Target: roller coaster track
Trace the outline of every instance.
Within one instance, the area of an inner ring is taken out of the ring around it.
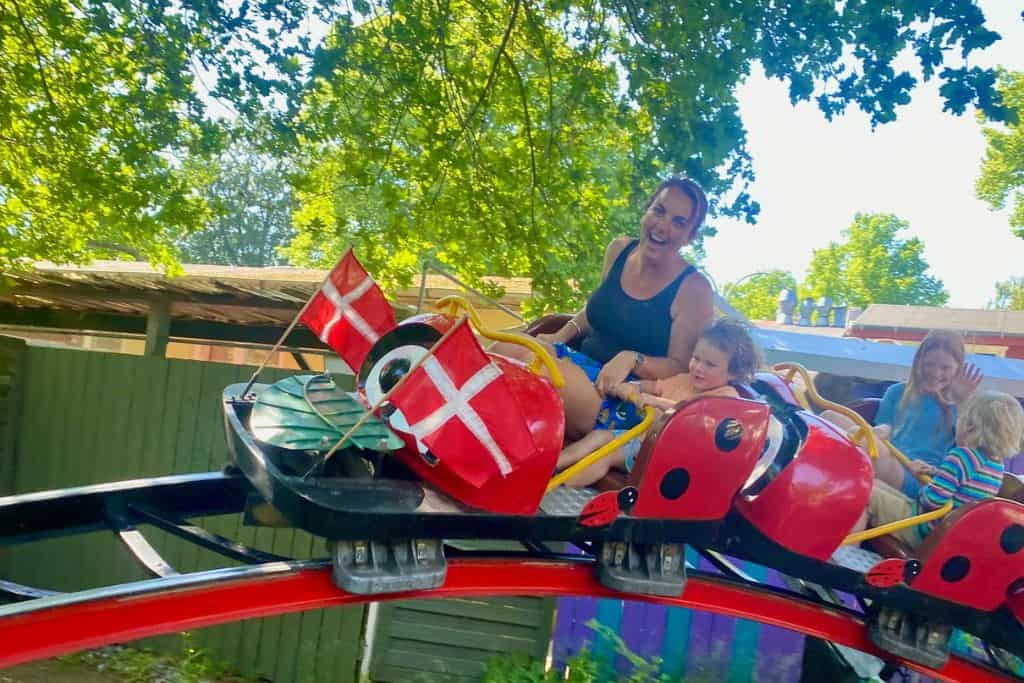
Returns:
[[[593,556],[551,553],[542,544],[530,543],[524,552],[467,551],[449,547],[446,582],[437,589],[391,594],[359,595],[342,592],[332,583],[330,563],[325,560],[297,561],[250,548],[184,521],[197,516],[239,513],[249,487],[239,475],[214,472],[121,482],[0,498],[0,547],[11,547],[45,538],[66,536],[105,528],[115,533],[132,556],[155,578],[71,593],[61,593],[0,580],[0,623],[0,668],[105,645],[247,619],[383,600],[525,595],[544,596],[589,596],[645,601],[758,621],[851,647],[943,681],[1015,681],[980,663],[953,655],[939,671],[879,650],[868,639],[862,615],[853,610],[755,582],[734,569],[723,574],[690,570],[683,595],[671,598],[616,592],[597,581]],[[244,566],[180,574],[164,560],[137,527],[150,525],[232,560],[243,562]]]
[[[445,584],[437,589],[389,595],[364,596],[340,592],[332,583],[327,562],[280,562],[172,576],[75,593],[41,597],[0,607],[0,668],[95,647],[245,619],[357,604],[371,600],[523,595],[608,597],[652,602],[752,620],[789,629],[893,660],[892,656],[878,650],[867,639],[864,623],[855,612],[810,601],[786,592],[758,587],[700,572],[692,573],[682,597],[670,598],[617,593],[599,584],[590,565],[583,561],[500,558],[452,559]],[[997,681],[1006,679],[985,666],[953,656],[940,671],[896,658],[897,663],[942,681]]]

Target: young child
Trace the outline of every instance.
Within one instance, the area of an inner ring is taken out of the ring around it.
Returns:
[[[962,338],[955,332],[936,330],[927,335],[914,354],[909,381],[890,386],[883,396],[875,418],[875,433],[881,439],[887,439],[912,460],[912,474],[880,443],[879,456],[874,462],[875,476],[911,499],[916,499],[921,489],[916,475],[931,475],[954,443],[954,428],[957,418],[957,406],[967,400],[974,392],[983,377],[975,366],[964,362],[965,350]],[[832,411],[823,411],[822,416],[848,431],[856,429],[854,423],[846,417]]]
[[[642,407],[650,405],[660,410],[672,409],[679,402],[706,395],[725,396],[739,396],[732,384],[748,382],[759,365],[759,354],[745,326],[737,320],[722,318],[710,324],[701,335],[695,346],[687,372],[659,380],[646,380],[620,384],[609,393],[623,400],[631,401]],[[612,467],[627,471],[631,470],[643,439],[642,435],[626,443],[619,450],[588,467],[567,482],[569,486],[581,487],[589,485],[603,478]],[[560,455],[557,467],[560,471],[577,462],[623,433],[618,430],[597,429],[565,448]]]
[[[996,496],[1000,490],[1004,471],[1003,460],[1019,452],[1024,434],[1024,412],[1016,398],[1001,392],[983,390],[964,403],[956,424],[956,444],[934,472],[931,482],[923,486],[916,501],[876,478],[866,515],[855,531],[865,528],[869,524],[873,527],[937,509],[952,500],[955,507]],[[928,523],[898,531],[895,535],[912,547],[916,547],[935,525]]]

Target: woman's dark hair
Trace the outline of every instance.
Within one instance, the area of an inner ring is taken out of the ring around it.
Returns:
[[[710,343],[729,357],[728,371],[732,378],[730,383],[739,384],[749,383],[761,364],[761,353],[748,332],[748,326],[737,320],[730,318],[719,318],[707,326],[700,337]]]
[[[670,187],[679,190],[688,196],[693,204],[693,213],[689,221],[692,228],[690,239],[694,238],[705,219],[708,208],[708,202],[705,194],[700,185],[691,179],[682,177],[672,177],[662,182],[650,196],[644,207],[645,213],[650,207],[654,201],[663,190]]]

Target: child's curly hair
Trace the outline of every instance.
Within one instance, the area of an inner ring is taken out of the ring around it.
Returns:
[[[987,390],[977,392],[961,407],[956,426],[958,442],[969,448],[977,448],[990,458],[1001,461],[1020,452],[1022,437],[1024,433],[1024,411],[1017,399],[1003,392]]]
[[[735,319],[724,317],[716,320],[709,324],[701,334],[700,339],[704,339],[729,356],[728,372],[731,376],[731,382],[735,384],[741,384],[750,382],[762,363],[760,351],[750,335],[747,325]]]

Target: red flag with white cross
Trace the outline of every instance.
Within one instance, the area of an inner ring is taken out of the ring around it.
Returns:
[[[301,321],[344,360],[354,372],[358,372],[363,361],[372,346],[384,334],[396,327],[394,312],[381,291],[356,258],[351,248],[336,265],[300,317]]]
[[[532,457],[537,449],[522,412],[502,373],[480,346],[464,319],[437,344],[419,366],[390,393],[390,402],[402,412],[413,433],[435,456],[472,485],[480,487],[496,475],[506,476],[521,464]]]

